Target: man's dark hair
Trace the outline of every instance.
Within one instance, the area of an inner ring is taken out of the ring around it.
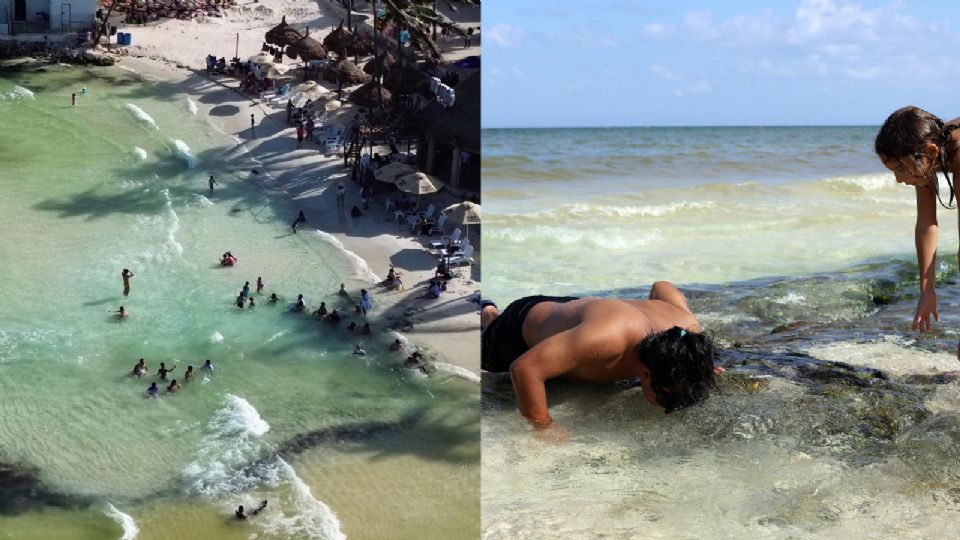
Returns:
[[[709,398],[709,388],[717,386],[714,380],[714,347],[712,338],[704,333],[691,332],[680,327],[675,326],[665,331],[652,334],[643,339],[638,346],[639,359],[651,370],[651,386],[658,395],[658,400],[668,413]],[[663,403],[663,389],[669,387],[670,391],[665,393],[673,403]]]

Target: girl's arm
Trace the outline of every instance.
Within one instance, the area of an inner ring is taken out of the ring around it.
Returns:
[[[930,316],[939,321],[935,283],[935,266],[938,236],[938,225],[936,213],[936,197],[932,188],[928,187],[916,187],[917,209],[917,218],[915,230],[915,242],[918,260],[920,287],[920,297],[913,323],[913,329],[923,332],[930,329]]]

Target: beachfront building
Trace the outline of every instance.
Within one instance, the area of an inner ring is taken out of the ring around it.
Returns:
[[[454,88],[455,98],[453,106],[445,107],[440,103],[435,101],[418,113],[417,120],[421,133],[418,156],[419,164],[422,170],[438,177],[453,188],[469,190],[480,193],[480,73],[476,72]]]
[[[22,36],[73,33],[94,28],[95,16],[98,6],[98,0],[5,0],[0,9],[0,35],[11,36]]]

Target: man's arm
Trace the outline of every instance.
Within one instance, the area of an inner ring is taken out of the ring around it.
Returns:
[[[615,324],[583,324],[553,336],[541,342],[522,355],[511,365],[510,370],[520,411],[536,428],[548,427],[552,421],[549,415],[545,386],[545,381],[570,372],[582,365],[608,363],[622,356],[626,348],[625,332],[619,331],[620,325]]]
[[[653,284],[649,297],[650,300],[658,300],[666,302],[675,306],[689,313],[691,313],[684,296],[672,283],[665,281],[658,281]]]

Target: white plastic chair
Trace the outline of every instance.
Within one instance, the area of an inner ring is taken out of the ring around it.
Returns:
[[[450,236],[445,236],[436,241],[431,241],[431,247],[434,249],[441,249],[445,248],[448,244],[459,245],[460,243],[460,238],[462,233],[460,228],[456,228],[451,234]]]
[[[429,236],[433,236],[434,233],[438,233],[442,234],[445,232],[444,228],[445,222],[447,218],[446,214],[441,214],[436,223],[430,230],[428,233]]]
[[[456,265],[467,264],[469,265],[474,263],[472,256],[474,249],[472,245],[468,243],[464,245],[462,253],[455,255],[449,259],[449,265],[454,266]]]

